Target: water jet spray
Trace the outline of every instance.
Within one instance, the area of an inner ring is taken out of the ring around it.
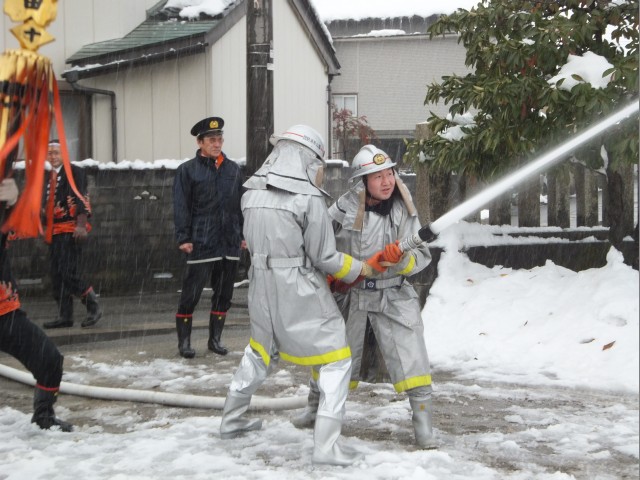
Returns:
[[[434,241],[442,231],[480,208],[531,176],[546,169],[562,160],[567,158],[568,154],[584,143],[602,133],[615,125],[636,115],[639,109],[639,104],[637,100],[573,137],[564,143],[512,173],[497,182],[454,208],[434,221],[422,227],[417,233],[402,240],[399,244],[400,249],[404,251],[417,248],[421,243]]]

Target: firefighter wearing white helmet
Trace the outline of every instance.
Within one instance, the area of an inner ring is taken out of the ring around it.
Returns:
[[[352,161],[352,171],[353,173],[350,180],[389,168],[395,167],[396,163],[392,161],[390,157],[383,151],[372,145],[366,145],[361,148]]]
[[[323,165],[324,141],[316,131],[304,125],[296,125],[273,139],[274,149],[260,168],[243,186],[248,189],[241,199],[244,218],[244,235],[251,258],[249,293],[249,308],[251,336],[238,369],[231,382],[223,411],[220,432],[223,439],[261,428],[261,420],[245,417],[251,398],[280,358],[301,365],[314,365],[318,373],[317,384],[319,403],[315,424],[313,462],[337,465],[350,465],[360,454],[342,449],[337,441],[340,435],[351,370],[351,357],[344,320],[333,298],[326,281],[327,273],[348,283],[362,276],[371,276],[372,268],[368,263],[336,250],[336,244],[323,193],[319,187],[317,171]],[[384,270],[374,259],[370,263],[379,270]]]
[[[292,140],[308,147],[322,160],[324,160],[325,154],[325,147],[323,138],[317,131],[310,127],[305,125],[294,125],[280,135],[271,135],[270,142],[275,146],[279,140],[285,139]]]
[[[425,242],[416,249],[402,253],[395,242],[418,232],[420,223],[409,192],[393,168],[395,164],[385,152],[372,145],[365,145],[356,155],[352,163],[354,172],[352,179],[362,178],[362,182],[357,182],[329,208],[335,233],[337,248],[359,259],[370,257],[380,250],[384,252],[383,258],[392,264],[381,276],[348,286],[339,281],[333,284],[334,295],[346,320],[348,340],[352,353],[351,388],[356,388],[361,378],[362,357],[365,350],[365,334],[368,320],[372,327],[394,388],[398,393],[407,392],[413,413],[412,420],[417,445],[423,448],[435,447],[432,429],[431,376],[418,295],[406,278],[419,272],[431,262],[431,256]],[[304,427],[311,425],[316,414],[319,397],[316,379],[316,371],[312,370],[308,405],[302,413],[293,419],[294,426]]]

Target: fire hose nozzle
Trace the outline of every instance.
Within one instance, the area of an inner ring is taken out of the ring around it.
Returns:
[[[437,239],[437,234],[433,232],[430,224],[424,226],[415,234],[405,238],[406,239],[401,240],[398,246],[403,252],[409,250],[415,249],[419,247],[422,243],[427,242],[431,242]]]

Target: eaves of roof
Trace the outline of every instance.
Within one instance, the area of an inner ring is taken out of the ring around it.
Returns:
[[[147,19],[128,34],[121,38],[86,45],[66,60],[72,67],[63,73],[63,77],[73,77],[74,81],[78,79],[112,73],[127,68],[152,64],[203,52],[208,46],[213,44],[220,38],[236,23],[246,15],[246,0],[237,0],[221,13],[213,18],[203,17],[196,20],[185,20],[178,18],[174,8],[166,8],[166,0],[161,0],[153,7],[147,11]]]
[[[335,49],[331,41],[331,35],[324,25],[319,19],[309,0],[289,0],[295,8],[311,36],[320,54],[323,58],[327,65],[329,75],[339,75],[340,65],[335,52]]]
[[[134,65],[165,60],[171,57],[196,53],[203,51],[206,46],[206,35],[220,23],[220,19],[193,21],[181,21],[169,20],[163,21],[148,19],[122,38],[85,45],[77,52],[67,59],[67,63],[71,64],[73,71],[77,72],[78,77],[88,77],[108,73],[123,67],[123,65]]]
[[[167,19],[149,18],[122,38],[85,45],[65,61],[72,66],[62,76],[72,76],[74,80],[112,73],[126,68],[160,62],[174,58],[203,52],[207,46],[212,45],[228,31],[234,24],[245,16],[247,11],[247,4],[245,0],[239,0],[221,15],[213,19],[205,19],[190,21]],[[308,0],[289,0],[294,6],[309,31],[313,41],[327,65],[328,74],[338,74],[340,67],[328,32],[318,18]]]

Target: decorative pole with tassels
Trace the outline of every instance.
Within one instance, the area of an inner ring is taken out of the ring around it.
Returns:
[[[1,233],[13,232],[18,238],[33,238],[42,233],[41,218],[41,206],[45,166],[51,122],[54,115],[60,141],[64,167],[72,187],[80,197],[73,180],[64,130],[58,87],[51,61],[47,58],[36,53],[41,46],[55,40],[45,29],[57,16],[57,0],[4,0],[4,12],[12,21],[22,23],[11,29],[12,34],[18,39],[21,49],[4,51],[0,59],[0,180],[13,176],[13,164],[18,154],[19,143],[22,139],[25,162],[25,183],[22,193],[7,219],[2,218]]]

